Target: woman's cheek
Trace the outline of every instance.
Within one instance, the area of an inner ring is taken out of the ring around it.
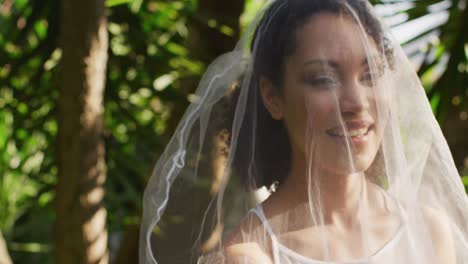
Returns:
[[[380,138],[387,123],[390,115],[390,107],[391,100],[390,95],[384,88],[386,87],[376,87],[373,94],[369,98],[371,105],[370,113],[372,117],[376,123],[378,132],[378,137]]]

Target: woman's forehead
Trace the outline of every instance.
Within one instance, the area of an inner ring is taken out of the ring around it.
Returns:
[[[318,60],[333,61],[338,63],[342,61],[360,63],[368,57],[378,54],[374,41],[360,26],[358,21],[347,15],[339,15],[327,13],[323,13],[312,16],[296,33],[296,47],[294,55],[301,61]]]

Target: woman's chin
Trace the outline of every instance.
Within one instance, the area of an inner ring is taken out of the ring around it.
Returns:
[[[351,174],[362,173],[368,170],[372,163],[373,159],[376,155],[364,155],[355,155],[351,158],[345,157],[339,158],[334,162],[327,162],[322,163],[322,167],[331,173],[336,174],[340,174],[347,175]]]

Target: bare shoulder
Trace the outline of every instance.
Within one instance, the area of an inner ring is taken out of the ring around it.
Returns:
[[[243,219],[237,228],[233,231],[229,237],[224,243],[225,264],[231,264],[244,263],[248,264],[252,263],[263,263],[268,264],[272,263],[271,259],[268,254],[269,250],[269,239],[265,231],[261,222],[255,214],[250,213]]]
[[[210,253],[199,258],[197,263],[200,264],[256,264],[260,263],[265,264],[274,264],[269,257],[257,243],[249,242],[251,243],[239,243],[230,245],[226,247],[220,251]]]
[[[423,215],[429,229],[430,229],[431,237],[434,242],[438,242],[443,243],[450,242],[452,238],[450,221],[446,214],[442,211],[429,207],[424,207],[422,210]]]
[[[262,223],[258,217],[253,213],[249,212],[231,232],[223,242],[224,246],[228,246],[241,243],[254,242],[258,240],[258,236],[263,233],[264,229]]]
[[[238,264],[242,263],[254,264],[258,263],[273,264],[270,258],[263,248],[257,243],[253,242],[249,242],[247,243],[243,243],[233,244],[225,248],[226,260],[226,264]]]
[[[436,252],[437,263],[446,263],[448,264],[456,262],[455,251],[455,247],[453,239],[450,220],[447,215],[443,211],[428,207],[424,207],[422,211],[424,219],[428,226],[431,238],[434,248]]]

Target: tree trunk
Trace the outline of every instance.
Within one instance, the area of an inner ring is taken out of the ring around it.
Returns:
[[[1,232],[0,233],[0,264],[12,264],[11,258],[10,258],[5,240],[4,239]]]
[[[108,263],[106,216],[107,212],[103,204],[105,179],[104,143],[101,136],[102,132],[103,98],[104,92],[108,42],[104,0],[63,0],[62,5],[62,16],[61,41],[62,51],[61,72],[59,86],[57,152],[58,166],[58,182],[56,188],[56,208],[57,218],[55,228],[55,251],[56,263],[60,264],[87,263]]]

